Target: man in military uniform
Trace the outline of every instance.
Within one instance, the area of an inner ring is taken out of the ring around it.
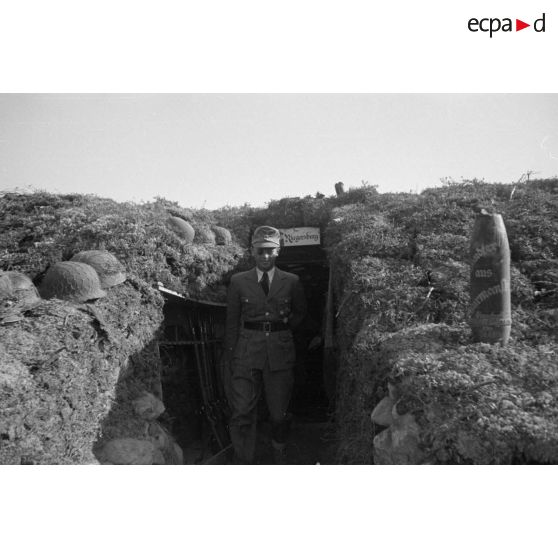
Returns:
[[[280,249],[280,232],[275,227],[261,226],[255,230],[252,240],[252,252],[256,265],[253,269],[233,275],[228,292],[228,303],[225,342],[225,353],[230,365],[231,372],[229,397],[232,410],[230,429],[236,463],[250,464],[255,462],[257,426],[257,403],[263,391],[269,411],[272,427],[272,443],[275,464],[286,464],[286,444],[289,425],[287,415],[293,384],[293,368],[295,361],[295,350],[292,331],[303,319],[306,313],[306,300],[298,276],[278,269],[274,264]]]

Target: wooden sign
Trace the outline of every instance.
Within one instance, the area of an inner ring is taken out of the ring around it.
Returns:
[[[292,246],[315,245],[319,245],[321,240],[320,237],[320,229],[317,227],[302,227],[300,228],[280,229],[282,242],[282,246]]]

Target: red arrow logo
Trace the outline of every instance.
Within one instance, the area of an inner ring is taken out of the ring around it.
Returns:
[[[519,31],[526,28],[530,26],[530,24],[524,22],[518,19],[516,19],[516,31]]]

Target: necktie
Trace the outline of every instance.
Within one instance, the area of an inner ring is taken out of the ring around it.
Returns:
[[[268,295],[269,291],[269,278],[267,272],[263,272],[263,275],[260,284],[266,296]]]

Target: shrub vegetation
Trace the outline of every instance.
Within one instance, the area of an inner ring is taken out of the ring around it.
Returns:
[[[272,201],[265,207],[225,207],[215,211],[187,209],[163,198],[144,204],[120,203],[89,195],[17,194],[0,194],[0,269],[26,272],[38,284],[49,266],[85,249],[108,249],[122,262],[138,291],[146,292],[158,283],[189,296],[224,300],[229,275],[250,265],[247,251],[252,231],[262,223],[280,227],[320,226],[332,270],[338,362],[335,420],[339,463],[374,463],[373,437],[381,430],[370,421],[370,412],[387,393],[388,383],[398,387],[397,413],[413,412],[419,426],[422,463],[558,463],[557,396],[558,290],[558,178],[519,184],[489,184],[479,180],[447,181],[441,186],[416,194],[378,194],[376,187],[365,184],[338,196],[310,196]],[[469,242],[476,213],[482,208],[503,214],[511,249],[513,323],[510,343],[506,348],[471,342],[468,324]],[[8,338],[11,353],[0,373],[2,401],[18,401],[22,409],[41,408],[33,403],[61,384],[51,377],[58,361],[46,357],[48,380],[28,390],[30,363],[14,357],[14,339],[31,331],[40,338],[40,319],[32,327],[33,310],[21,321],[0,327],[5,346]],[[161,318],[160,299],[143,296],[141,304],[149,306],[149,335],[137,334],[142,339],[129,350],[138,353],[156,336],[153,316]],[[197,232],[193,243],[188,245],[164,224],[169,214],[188,220]],[[10,429],[5,413],[0,416],[0,434],[11,441],[26,430],[25,420],[17,422],[19,430]],[[100,410],[107,406],[105,395],[96,398],[91,412],[108,420],[106,430],[125,431]],[[84,462],[91,457],[83,447],[63,452],[60,439],[53,454]],[[216,246],[212,227],[218,225],[231,231],[232,244]],[[38,447],[47,447],[44,437],[29,446],[32,459],[37,460]],[[62,395],[79,407],[74,383]],[[83,398],[92,388],[106,394],[107,386],[92,387],[83,379]],[[43,325],[60,333],[66,335],[51,316]],[[94,430],[89,423],[83,430],[90,441]],[[55,406],[61,402],[55,398],[48,405]]]

